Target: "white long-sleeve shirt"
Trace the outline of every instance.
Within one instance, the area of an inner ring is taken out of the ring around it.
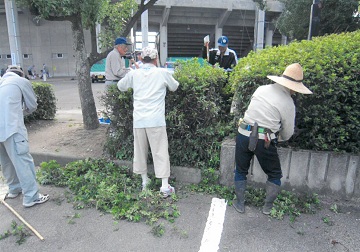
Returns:
[[[256,90],[252,96],[251,101],[245,113],[244,118],[245,122],[252,125],[257,122],[259,126],[270,129],[273,132],[279,132],[278,141],[286,141],[293,135],[295,124],[295,106],[289,89],[279,84],[273,84],[261,86]],[[240,128],[238,130],[241,134],[249,136],[250,132]]]
[[[16,133],[20,134],[26,138],[28,137],[26,128],[24,124],[24,114],[28,114],[34,112],[37,107],[37,101],[36,96],[33,89],[30,81],[17,75],[17,74],[10,72],[5,73],[0,81],[0,142],[3,142],[9,137]]]
[[[179,83],[175,80],[170,72],[163,68],[157,68],[154,64],[146,63],[139,69],[129,72],[124,78],[119,81],[117,85],[120,91],[126,91],[130,88],[133,88],[134,105],[133,118],[133,128],[144,128],[166,126],[165,117],[165,97],[167,88],[171,91],[175,91],[178,87]]]

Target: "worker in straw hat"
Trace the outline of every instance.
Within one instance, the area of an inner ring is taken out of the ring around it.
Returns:
[[[236,140],[236,152],[235,156],[236,162],[235,177],[234,181],[235,187],[236,200],[233,205],[236,210],[241,213],[245,212],[245,194],[248,170],[250,166],[250,162],[254,155],[256,156],[262,169],[267,174],[265,204],[263,207],[263,213],[268,215],[280,190],[282,174],[280,162],[276,146],[276,141],[286,141],[293,135],[295,123],[295,106],[291,95],[296,92],[304,94],[313,94],[303,83],[303,71],[300,64],[295,63],[287,66],[282,76],[266,76],[275,82],[274,84],[260,86],[253,94],[249,105],[243,117],[239,121],[238,134]]]

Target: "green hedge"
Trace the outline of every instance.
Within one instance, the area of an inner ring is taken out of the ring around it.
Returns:
[[[178,90],[174,92],[168,92],[166,99],[166,117],[171,161],[173,165],[202,166],[218,167],[220,159],[220,149],[222,140],[232,131],[232,127],[227,126],[231,119],[230,114],[230,104],[232,95],[228,94],[227,75],[221,68],[214,68],[208,65],[202,66],[195,57],[192,61],[180,62],[174,76],[180,83]]]
[[[209,165],[212,167],[218,167],[221,141],[233,131],[233,127],[229,127],[229,121],[232,119],[229,114],[230,102],[228,98],[233,96],[228,92],[227,81],[227,76],[222,69],[206,66],[202,67],[196,59],[184,62],[179,62],[174,74],[174,78],[178,80],[180,84],[178,89],[174,92],[167,91],[166,102],[166,117],[171,165],[203,167]],[[122,159],[132,160],[133,152],[133,128],[132,112],[133,108],[132,99],[132,90],[122,94],[114,85],[109,88],[106,94],[102,99],[106,109],[105,116],[111,117],[111,126],[106,144],[106,149],[111,156]]]
[[[287,65],[298,61],[304,69],[304,84],[313,91],[314,95],[305,95],[297,94],[295,100],[297,109],[296,118],[296,133],[289,143],[293,147],[312,150],[320,150],[359,153],[360,147],[360,45],[360,31],[315,38],[311,41],[294,42],[286,46],[267,48],[257,53],[252,52],[245,58],[241,59],[229,81],[235,93],[234,99],[237,107],[236,119],[242,116],[247,107],[252,94],[258,86],[272,83],[265,76],[269,75],[281,75]]]
[[[56,100],[53,88],[51,84],[44,83],[38,82],[32,82],[33,88],[36,95],[37,99],[38,106],[36,111],[29,115],[25,116],[25,121],[28,122],[34,120],[50,120],[55,118],[56,110]]]

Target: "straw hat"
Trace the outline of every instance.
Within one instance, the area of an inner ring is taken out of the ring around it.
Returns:
[[[304,94],[312,94],[312,91],[311,91],[302,83],[303,79],[303,71],[301,66],[299,63],[295,63],[286,67],[285,71],[283,72],[282,76],[272,76],[270,75],[266,77],[268,78],[279,84],[288,88],[296,92]]]

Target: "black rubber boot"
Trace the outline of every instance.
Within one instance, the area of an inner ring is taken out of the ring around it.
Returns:
[[[241,180],[243,181],[235,181],[235,185],[236,203],[234,200],[233,205],[236,211],[240,213],[244,213],[245,211],[245,192],[247,181],[245,180]]]
[[[271,210],[273,206],[273,203],[277,197],[277,196],[280,191],[280,186],[277,185],[268,181],[266,183],[266,196],[265,203],[263,207],[263,214],[268,215],[269,215]]]

